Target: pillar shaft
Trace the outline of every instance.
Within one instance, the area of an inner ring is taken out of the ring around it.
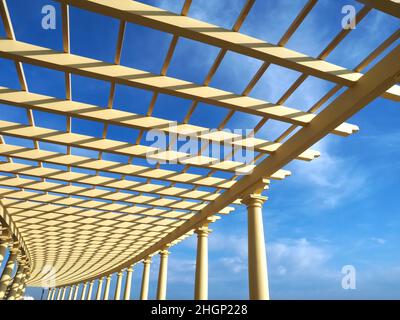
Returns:
[[[103,283],[103,278],[100,278],[98,282],[98,285],[96,295],[96,300],[101,300],[102,289]]]
[[[48,291],[46,296],[46,300],[50,300],[53,288],[52,290],[52,288],[48,288]]]
[[[73,300],[77,300],[78,298],[79,288],[79,284],[76,284],[75,287],[74,295],[73,296]]]
[[[198,229],[196,232],[198,236],[197,243],[196,271],[195,278],[195,300],[208,300],[208,235],[210,231],[207,226],[203,227]]]
[[[67,287],[65,287],[62,289],[62,293],[61,300],[65,300],[66,297]]]
[[[94,283],[93,279],[90,283],[89,288],[87,299],[87,300],[91,300],[92,298]]]
[[[131,287],[132,279],[132,275],[133,269],[134,268],[130,267],[127,269],[126,276],[126,280],[124,294],[124,300],[130,300]]]
[[[117,279],[117,283],[114,298],[114,300],[119,300],[121,299],[121,295],[122,281],[123,273],[119,271]]]
[[[56,301],[57,300],[61,300],[61,296],[63,292],[63,288],[59,288],[57,295]]]
[[[10,283],[12,279],[11,277],[15,264],[17,258],[18,252],[14,250],[11,250],[9,255],[4,269],[0,279],[0,299],[4,299],[7,288]]]
[[[166,298],[167,284],[167,277],[168,261],[168,257],[169,253],[168,250],[164,249],[165,250],[160,251],[160,264],[158,281],[157,294],[157,300],[165,300]]]
[[[267,271],[267,265],[265,244],[263,227],[262,206],[266,198],[259,195],[251,195],[241,201],[247,205],[248,215],[248,265],[249,287],[250,300],[269,300],[269,293]]]
[[[81,300],[85,300],[86,297],[87,287],[88,284],[86,283],[84,283],[83,289],[82,291]]]
[[[0,239],[0,267],[4,259],[6,252],[8,244],[7,241]]]
[[[52,292],[50,298],[50,300],[54,300],[56,291],[56,288],[52,288]]]
[[[150,272],[151,258],[148,258],[143,261],[143,272],[142,279],[141,290],[140,299],[142,300],[146,300],[148,299],[149,283]]]
[[[108,300],[109,298],[110,289],[111,283],[111,277],[110,275],[106,277],[106,283],[104,293],[103,300]]]
[[[68,300],[72,300],[76,286],[74,285],[72,286],[70,286],[70,292],[69,290]]]
[[[24,266],[21,262],[18,266],[17,272],[11,285],[11,288],[7,298],[9,300],[16,300],[17,295],[22,281],[23,280],[24,270]]]

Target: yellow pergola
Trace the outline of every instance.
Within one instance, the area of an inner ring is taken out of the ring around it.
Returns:
[[[330,133],[346,137],[358,131],[358,126],[344,122],[379,96],[399,102],[400,46],[396,46],[363,74],[364,70],[399,39],[400,29],[378,46],[352,71],[324,60],[352,30],[343,28],[316,59],[286,48],[286,44],[316,4],[318,0],[309,0],[276,45],[243,34],[239,31],[255,1],[247,0],[232,29],[228,30],[187,16],[192,0],[186,0],[180,15],[132,0],[58,0],[62,9],[63,52],[19,41],[16,37],[5,0],[0,0],[0,12],[7,38],[0,38],[0,57],[14,61],[21,89],[0,87],[0,103],[26,109],[30,125],[0,120],[0,155],[8,161],[0,161],[0,181],[1,263],[8,247],[10,251],[0,282],[0,299],[21,299],[26,285],[49,287],[47,299],[130,299],[133,266],[141,261],[144,265],[140,299],[148,298],[150,264],[153,254],[161,257],[156,299],[165,299],[169,248],[196,232],[198,238],[194,298],[203,300],[208,298],[208,225],[235,209],[231,205],[246,205],[248,212],[248,242],[249,298],[254,299],[269,299],[267,268],[261,207],[266,199],[262,194],[271,179],[281,180],[291,174],[284,167],[293,160],[313,161],[320,153],[309,148]],[[70,52],[69,13],[70,5],[119,20],[114,64],[74,54]],[[133,23],[174,35],[159,75],[120,64],[126,23]],[[179,38],[187,38],[219,48],[219,52],[203,83],[198,84],[167,76],[167,72]],[[243,91],[238,94],[209,86],[212,79],[229,50],[264,62]],[[203,155],[202,150],[195,154],[151,147],[142,143],[143,135],[150,130],[157,130],[168,135],[197,138],[212,144],[229,143],[234,151],[222,158]],[[250,97],[252,90],[271,64],[301,72],[300,76],[276,103]],[[66,100],[30,92],[24,73],[24,63],[63,72],[65,76]],[[72,100],[71,75],[79,75],[110,82],[108,106],[102,107]],[[310,75],[330,82],[335,85],[306,112],[283,105]],[[152,91],[153,95],[146,115],[113,109],[116,84]],[[160,93],[191,100],[192,104],[182,123],[153,116],[153,109]],[[230,111],[217,130],[190,124],[191,115],[204,103]],[[237,111],[262,118],[247,137],[228,132],[223,129]],[[372,10],[381,10],[400,19],[400,4],[394,0],[360,0],[364,5],[355,18],[357,24]],[[36,126],[33,111],[42,111],[67,117],[67,131],[60,131]],[[84,119],[104,124],[102,138],[71,132],[71,119]],[[290,125],[275,141],[257,138],[257,132],[271,119]],[[140,130],[138,138],[130,143],[109,138],[107,134],[110,125]],[[251,164],[232,160],[234,153],[242,150],[254,150],[256,156]],[[33,149],[6,143],[2,136],[17,137],[33,141]],[[40,141],[66,147],[66,153],[40,149]],[[97,158],[72,154],[72,147],[98,152]],[[127,156],[127,162],[104,160],[103,153]],[[135,164],[135,158],[158,160],[156,166]],[[115,296],[110,296],[111,274],[118,274]],[[184,164],[183,170],[167,169],[159,163]],[[207,175],[188,173],[191,167],[209,170]],[[232,177],[228,179],[217,177],[219,171],[230,173]],[[13,159],[28,160],[37,165],[25,164]],[[75,169],[93,170],[95,174],[84,173]],[[65,171],[45,164],[65,166]],[[17,272],[12,280],[12,271],[17,264]],[[133,178],[142,178],[145,182],[136,182]],[[126,271],[126,281],[123,289],[123,275]],[[92,291],[97,280],[97,293]],[[83,285],[80,297],[77,290]]]

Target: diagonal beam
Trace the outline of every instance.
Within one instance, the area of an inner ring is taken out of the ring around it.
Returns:
[[[393,16],[400,18],[400,1],[398,0],[356,0],[368,6],[386,13]]]
[[[157,92],[206,103],[250,114],[304,126],[311,122],[315,115],[291,108],[270,103],[262,100],[240,95],[210,87],[198,85],[194,83],[165,76],[157,75],[144,71],[119,65],[111,64],[98,60],[56,51],[46,48],[18,41],[0,38],[0,56],[17,61],[21,61],[64,72],[72,73],[129,86]],[[342,123],[338,128],[334,128],[333,133],[343,136],[347,136],[358,130],[357,126]]]
[[[379,62],[360,79],[356,86],[348,89],[340,95],[323,110],[318,115],[308,127],[303,128],[287,140],[283,145],[278,152],[264,160],[256,167],[252,174],[244,177],[240,180],[230,189],[225,192],[218,198],[205,207],[201,212],[183,224],[175,231],[143,252],[142,252],[123,264],[115,267],[107,272],[109,274],[122,269],[142,260],[161,249],[166,245],[175,239],[198,227],[210,216],[214,213],[225,207],[238,198],[251,193],[260,188],[260,178],[273,172],[289,163],[301,153],[326,136],[334,128],[344,121],[348,119],[378,97],[389,88],[400,80],[400,47],[399,45]]]
[[[191,39],[232,51],[267,62],[279,65],[306,74],[347,86],[352,86],[361,78],[361,74],[327,62],[320,59],[316,59],[278,45],[274,45],[258,39],[185,16],[181,16],[171,12],[136,1],[126,0],[113,1],[103,0],[90,0],[86,1],[76,0],[55,0],[57,1],[125,21],[130,22]],[[389,99],[392,95],[387,95]]]
[[[238,134],[220,130],[214,131],[208,128],[187,124],[178,124],[173,121],[149,116],[145,116],[115,109],[105,108],[101,108],[90,104],[67,100],[58,99],[54,97],[12,89],[0,86],[0,103],[23,107],[46,112],[55,113],[65,116],[84,119],[141,130],[158,130],[166,134],[176,134],[181,137],[193,137],[201,140],[205,140],[220,144],[227,143],[235,147],[241,147],[264,153],[274,153],[279,147],[281,143],[272,143],[266,140],[249,137],[244,137]],[[319,151],[309,150],[301,154],[298,159],[309,161],[314,159],[319,156]]]

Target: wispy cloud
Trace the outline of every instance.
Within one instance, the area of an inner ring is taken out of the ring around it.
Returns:
[[[363,188],[367,183],[368,173],[364,171],[356,162],[348,158],[345,159],[332,153],[331,148],[331,143],[328,137],[316,144],[313,148],[321,152],[321,157],[307,164],[301,163],[296,163],[294,171],[298,179],[297,181],[306,186],[310,184],[313,188],[312,196],[308,197],[308,202],[320,207],[327,208],[335,208],[340,202],[352,197],[363,197],[368,192],[367,188]]]

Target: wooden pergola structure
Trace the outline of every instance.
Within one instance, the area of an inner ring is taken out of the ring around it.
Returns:
[[[318,1],[309,0],[276,45],[240,33],[240,29],[256,0],[247,0],[232,29],[228,30],[187,16],[192,0],[186,0],[180,15],[132,0],[58,0],[62,9],[63,53],[17,40],[5,0],[0,0],[0,12],[7,38],[0,38],[0,57],[14,61],[21,89],[0,87],[0,103],[15,106],[26,110],[30,124],[0,121],[0,155],[8,161],[0,161],[0,209],[1,229],[0,259],[4,259],[6,248],[10,250],[0,284],[0,299],[21,299],[26,285],[39,287],[49,282],[47,299],[109,299],[111,274],[119,273],[114,299],[129,299],[132,279],[132,266],[144,262],[141,299],[148,298],[149,271],[152,255],[161,254],[158,284],[157,299],[166,299],[168,248],[197,232],[198,240],[194,299],[208,299],[208,275],[207,240],[210,224],[233,210],[235,205],[246,205],[248,212],[248,236],[249,294],[251,299],[269,299],[269,294],[262,214],[263,194],[271,179],[283,179],[291,173],[281,168],[294,160],[311,161],[320,155],[310,147],[330,133],[346,137],[358,131],[358,126],[344,122],[379,96],[399,102],[400,50],[399,44],[377,62],[377,58],[400,38],[400,29],[383,42],[352,71],[324,60],[352,30],[342,29],[317,58],[310,57],[284,47]],[[114,64],[74,54],[70,51],[69,14],[70,5],[116,19],[120,22]],[[133,23],[174,35],[160,72],[156,74],[120,65],[127,23]],[[187,38],[221,49],[203,83],[198,84],[167,76],[168,67],[180,38]],[[221,159],[203,155],[157,149],[141,143],[143,136],[149,130],[206,140],[212,144],[230,143],[235,151]],[[228,51],[261,60],[263,64],[241,93],[228,92],[209,85]],[[275,104],[250,97],[252,90],[271,64],[301,72],[299,77]],[[65,100],[30,92],[24,71],[25,63],[65,73]],[[110,82],[108,107],[103,107],[74,101],[71,88],[71,75],[79,75]],[[336,85],[306,112],[283,105],[310,75]],[[113,109],[116,84],[152,91],[153,96],[146,115]],[[151,114],[160,93],[191,100],[192,104],[182,123],[156,117]],[[199,102],[230,110],[217,130],[189,124]],[[260,120],[248,136],[239,136],[222,130],[236,112],[259,116]],[[372,10],[381,10],[400,19],[400,4],[394,0],[360,0],[364,5],[357,14],[355,23],[359,23]],[[36,126],[33,112],[38,110],[65,116],[67,131],[60,131]],[[84,119],[104,124],[102,138],[72,132],[71,125],[73,119]],[[271,119],[291,125],[274,142],[257,138],[257,132]],[[140,133],[136,141],[130,143],[107,138],[109,125],[138,129]],[[137,158],[147,158],[151,152],[153,159],[164,162],[177,161],[185,166],[183,170],[166,169],[159,164],[146,166],[134,164]],[[255,150],[255,160],[249,164],[232,160],[233,153],[244,149]],[[33,142],[33,148],[7,144],[2,136],[22,138]],[[44,142],[66,147],[66,153],[45,150],[39,146]],[[73,147],[98,152],[98,158],[73,154]],[[104,160],[105,153],[127,156],[127,162]],[[188,173],[190,167],[208,169],[207,175]],[[220,171],[230,173],[231,179],[220,178],[214,175]],[[96,295],[93,291],[95,281],[99,281]],[[12,279],[12,272],[16,265],[18,270]],[[127,272],[124,290],[123,272]],[[81,173],[92,169],[96,174]],[[78,297],[78,290],[83,284],[83,289]],[[239,176],[238,171],[248,173]]]

